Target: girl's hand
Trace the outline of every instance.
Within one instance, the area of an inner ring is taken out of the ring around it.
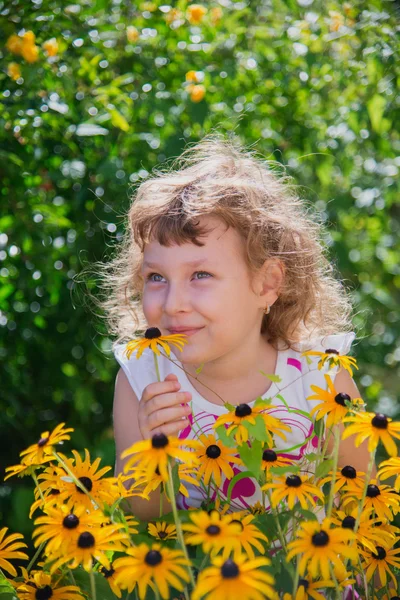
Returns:
[[[188,426],[189,422],[188,416],[191,412],[191,408],[188,404],[192,397],[191,392],[177,392],[181,387],[176,375],[172,374],[168,374],[163,382],[158,382],[152,383],[145,387],[139,405],[138,421],[141,434],[144,439],[149,439],[154,435],[161,432],[167,436],[177,436],[181,430]]]

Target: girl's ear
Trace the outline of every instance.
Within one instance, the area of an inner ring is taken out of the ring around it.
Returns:
[[[258,294],[261,300],[260,304],[264,307],[268,304],[270,306],[276,301],[284,282],[285,270],[283,263],[278,259],[273,258],[266,260],[260,270],[258,281]]]

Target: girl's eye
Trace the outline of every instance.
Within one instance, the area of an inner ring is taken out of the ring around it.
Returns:
[[[155,283],[159,283],[161,281],[158,279],[152,279],[159,276],[162,280],[162,276],[160,274],[154,273],[150,273],[150,274],[146,276],[146,281],[150,281]],[[200,275],[202,276],[197,279],[206,279],[213,276],[210,273],[201,271],[199,271],[194,273],[194,275]],[[207,277],[203,277],[204,274]]]

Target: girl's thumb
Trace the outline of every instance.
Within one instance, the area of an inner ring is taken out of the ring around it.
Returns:
[[[176,380],[178,379],[176,375],[171,373],[169,374],[165,377],[165,381],[171,381]]]

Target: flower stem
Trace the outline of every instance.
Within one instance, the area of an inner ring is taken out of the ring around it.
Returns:
[[[192,586],[195,587],[195,582],[192,570],[190,565],[190,561],[187,550],[184,540],[182,529],[178,514],[174,489],[172,475],[172,471],[170,461],[168,461],[168,478],[167,485],[169,498],[172,508],[177,533],[177,537],[183,553],[189,564],[187,568],[188,570]]]
[[[157,381],[159,382],[161,381],[159,369],[157,358],[157,356],[155,352],[153,352],[153,355],[155,367],[157,377]]]
[[[299,561],[297,556],[296,561],[296,570],[294,579],[293,584],[293,586],[292,595],[294,599],[296,596],[298,586],[299,578]]]
[[[72,479],[75,485],[88,496],[95,507],[99,507],[97,503],[89,492],[83,484],[78,480],[74,474],[63,460],[57,453],[53,448],[53,455]]]
[[[29,563],[27,567],[27,572],[29,573],[30,570],[35,563],[37,559],[41,553],[45,545],[45,542],[43,542],[38,548],[35,554]]]
[[[43,503],[45,502],[45,499],[42,491],[39,484],[35,471],[32,472],[32,477],[34,481],[36,488],[37,486],[38,491]]]
[[[327,517],[330,518],[331,516],[334,500],[334,489],[336,481],[337,470],[338,464],[339,451],[340,441],[340,431],[338,425],[335,429],[335,441],[333,455],[332,477],[330,493],[328,502]]]
[[[338,582],[335,576],[334,571],[332,565],[330,565],[330,570],[331,578],[334,584],[336,592],[336,598],[340,598],[340,590]]]
[[[371,454],[370,461],[367,470],[364,487],[363,492],[358,509],[357,519],[356,520],[353,531],[357,533],[361,518],[363,507],[367,492],[368,487],[372,472],[375,462],[375,458],[376,448]]]
[[[268,499],[270,507],[270,509],[275,519],[278,531],[279,538],[283,549],[286,554],[287,552],[286,543],[279,519],[279,516],[277,510],[272,507],[270,492],[270,490],[266,490],[266,492]]]
[[[160,491],[160,515],[159,513],[160,519],[163,515],[163,504],[164,488],[163,484],[161,484]]]
[[[96,600],[96,588],[94,576],[93,572],[93,568],[91,568],[89,574],[90,576],[91,592],[92,597],[91,600]]]

